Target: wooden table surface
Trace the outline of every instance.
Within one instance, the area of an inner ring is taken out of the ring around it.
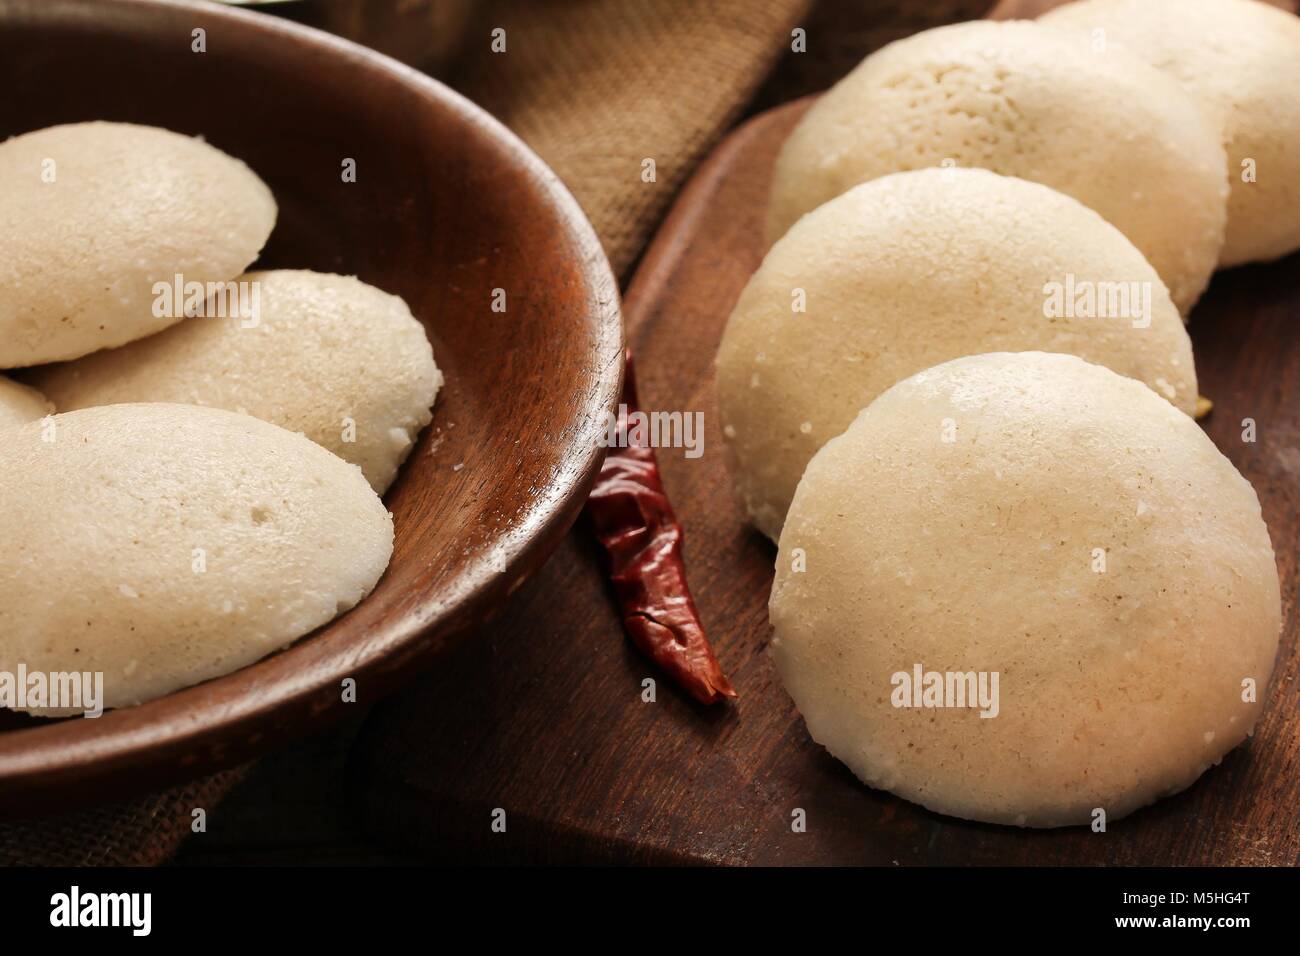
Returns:
[[[667,488],[686,530],[686,555],[697,604],[720,657],[742,696],[732,705],[701,708],[661,680],[654,703],[642,700],[642,680],[660,677],[626,642],[589,528],[581,523],[546,567],[516,594],[502,616],[411,689],[378,707],[362,732],[354,757],[367,829],[393,845],[440,858],[498,862],[690,862],[726,864],[1294,864],[1300,861],[1300,724],[1296,702],[1297,507],[1300,502],[1300,257],[1219,274],[1191,320],[1202,391],[1217,403],[1205,426],[1221,449],[1255,485],[1278,552],[1286,624],[1269,698],[1255,736],[1185,792],[1094,833],[1085,828],[1027,832],[947,818],[861,784],[809,738],[769,659],[766,605],[776,549],[743,522],[725,474],[712,381],[712,361],[723,325],[739,291],[760,260],[761,220],[774,153],[805,104],[797,103],[757,117],[730,136],[689,184],[644,260],[625,301],[644,408],[705,412],[705,453],[690,461],[678,449],[659,452]],[[1258,443],[1242,443],[1240,421],[1249,416],[1257,421]],[[794,810],[806,811],[806,833],[791,829]],[[505,832],[493,831],[493,813],[504,810]]]

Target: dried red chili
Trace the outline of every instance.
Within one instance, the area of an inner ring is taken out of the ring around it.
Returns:
[[[638,429],[628,429],[627,417],[639,408],[630,351],[627,356],[624,391],[617,424],[619,437],[626,436],[626,447],[611,447],[586,506],[598,536],[610,559],[611,578],[622,609],[624,626],[635,646],[665,670],[677,683],[703,704],[738,696],[713,655],[688,587],[682,553],[683,533],[663,488],[653,450]]]

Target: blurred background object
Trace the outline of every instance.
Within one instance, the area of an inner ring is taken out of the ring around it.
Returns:
[[[219,0],[230,5],[277,15],[333,33],[393,57],[419,69],[440,76],[448,69],[467,32],[475,13],[476,0]]]

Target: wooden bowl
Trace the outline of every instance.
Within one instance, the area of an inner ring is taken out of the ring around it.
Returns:
[[[616,285],[597,240],[575,201],[543,163],[496,121],[449,89],[394,61],[328,35],[263,15],[156,0],[0,0],[0,138],[59,123],[99,119],[151,124],[198,136],[250,164],[273,189],[281,212],[259,264],[351,274],[405,299],[427,330],[447,382],[427,428],[385,499],[397,527],[393,560],[376,589],[361,605],[287,650],[238,672],[102,718],[48,722],[6,712],[0,719],[0,813],[13,817],[101,802],[234,764],[343,714],[342,681],[355,678],[359,703],[373,702],[402,674],[437,655],[455,637],[486,618],[547,557],[577,516],[603,456],[598,443],[606,411],[615,408],[621,384],[623,340]],[[342,182],[342,162],[356,160],[356,183]],[[505,290],[506,312],[491,310],[496,289]],[[191,50],[198,29],[205,31],[206,53]]]

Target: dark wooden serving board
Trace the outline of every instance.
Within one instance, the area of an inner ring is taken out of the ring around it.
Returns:
[[[706,627],[741,696],[735,704],[701,708],[660,680],[657,703],[642,702],[642,679],[660,676],[626,642],[587,527],[580,524],[549,564],[519,592],[482,640],[468,643],[414,689],[378,709],[357,750],[367,827],[384,839],[443,858],[506,861],[688,862],[738,864],[1296,864],[1300,855],[1300,724],[1296,698],[1297,509],[1300,494],[1300,257],[1220,274],[1191,319],[1202,390],[1217,406],[1204,427],[1258,490],[1278,554],[1286,625],[1269,699],[1256,735],[1184,793],[1114,823],[1104,835],[1087,830],[1023,831],[945,818],[861,784],[810,740],[765,651],[770,636],[766,608],[775,548],[743,522],[725,474],[712,382],[712,361],[727,314],[760,258],[760,226],[773,156],[804,105],[797,103],[757,117],[724,142],[685,190],[642,263],[626,300],[625,314],[645,408],[704,411],[707,427],[704,457],[688,461],[678,450],[659,453],[666,484],[684,524],[691,581]],[[1243,444],[1240,422],[1248,416],[1257,422],[1258,443]],[[807,832],[792,832],[794,809],[806,810]],[[506,832],[490,828],[494,808],[506,810]]]

